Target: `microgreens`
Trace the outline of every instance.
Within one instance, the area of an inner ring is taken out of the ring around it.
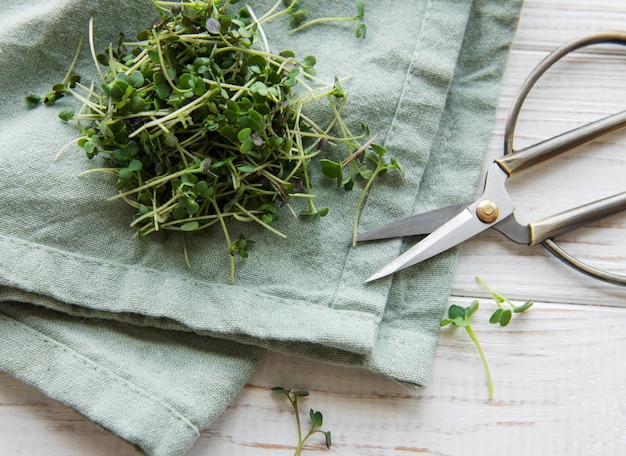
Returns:
[[[476,277],[476,281],[492,296],[498,307],[491,316],[489,321],[493,324],[499,323],[502,327],[508,325],[512,317],[512,313],[521,313],[529,309],[533,304],[533,300],[528,300],[523,304],[518,306],[505,297],[495,291],[479,277]],[[512,309],[505,308],[502,304],[504,303],[508,304]]]
[[[469,307],[464,307],[456,305],[451,305],[448,310],[448,318],[441,320],[440,325],[442,327],[452,325],[465,328],[478,351],[486,373],[489,395],[490,399],[494,397],[494,390],[492,378],[489,366],[484,352],[475,333],[471,327],[471,323],[472,315],[478,310],[479,306],[478,300],[473,300]],[[512,307],[514,313],[520,313],[529,309],[533,304],[533,300],[527,300],[523,305],[517,306],[508,299],[493,290],[480,278],[476,276],[476,281],[492,296],[498,307],[488,321],[492,324],[499,324],[503,327],[507,325],[511,321],[512,314],[511,310],[503,307],[501,303],[507,303]]]
[[[479,302],[475,299],[468,307],[464,307],[457,305],[451,305],[448,311],[448,318],[444,319],[439,323],[441,327],[452,325],[464,328],[478,351],[486,373],[488,389],[490,398],[494,398],[494,391],[493,382],[489,366],[483,349],[476,335],[471,326],[472,315],[479,309]]]
[[[118,42],[98,54],[94,48],[93,21],[89,22],[89,47],[101,81],[86,85],[73,72],[80,50],[79,45],[66,76],[43,97],[28,95],[25,101],[28,107],[53,103],[66,95],[71,95],[82,104],[79,110],[70,105],[58,114],[62,121],[76,120],[82,134],[74,143],[83,148],[88,158],[100,157],[104,165],[81,173],[101,172],[115,175],[118,194],[109,199],[123,201],[137,210],[131,225],[140,237],[164,230],[178,231],[182,236],[185,258],[189,264],[184,235],[211,230],[215,225],[223,232],[230,260],[230,280],[234,281],[235,253],[245,261],[251,241],[240,237],[233,241],[229,229],[229,221],[254,222],[280,237],[286,236],[270,225],[278,219],[278,209],[285,206],[296,215],[290,201],[305,200],[308,207],[299,213],[304,216],[323,217],[330,209],[315,207],[310,182],[310,163],[327,143],[344,144],[349,156],[338,165],[340,176],[350,164],[350,177],[345,181],[328,170],[333,162],[322,162],[323,173],[338,179],[346,190],[353,187],[352,173],[356,173],[367,181],[355,212],[355,232],[361,206],[374,178],[392,168],[401,169],[395,160],[386,158],[386,151],[369,140],[363,145],[359,142],[367,135],[353,136],[340,117],[348,98],[338,78],[330,84],[315,78],[316,57],[310,55],[298,59],[293,51],[269,52],[262,24],[285,14],[296,15],[298,0],[290,2],[286,9],[277,12],[282,0],[259,19],[249,7],[230,13],[227,8],[238,0],[173,2],[151,0],[160,15],[152,27],[139,32],[134,40],[128,40],[121,34]],[[328,100],[331,110],[329,124],[322,128],[305,115],[304,107],[320,100]],[[363,19],[363,5],[359,2],[358,21]],[[260,37],[263,50],[254,45]]]
[[[309,430],[304,436],[301,422],[298,402],[299,398],[308,396],[310,394],[306,391],[286,389],[282,387],[273,387],[272,390],[276,395],[284,395],[290,403],[294,411],[296,419],[298,438],[298,443],[295,451],[294,456],[299,456],[304,448],[304,446],[311,436],[317,433],[321,434],[325,436],[325,443],[327,448],[331,448],[331,432],[321,430],[320,428],[323,424],[323,416],[321,412],[310,409],[309,414],[311,421],[311,425]]]
[[[308,10],[302,7],[296,8],[300,0],[284,0],[285,5],[287,5],[291,15],[290,25],[294,28],[288,33],[293,34],[311,26],[316,25],[334,22],[346,22],[355,24],[357,26],[356,31],[356,38],[365,38],[367,29],[364,20],[365,8],[364,3],[360,0],[356,0],[357,15],[350,17],[326,17],[313,19],[307,22],[308,16]]]

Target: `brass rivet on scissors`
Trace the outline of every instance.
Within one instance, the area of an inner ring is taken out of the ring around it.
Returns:
[[[499,213],[498,205],[494,202],[489,200],[482,200],[478,205],[476,209],[476,213],[478,217],[482,222],[487,223],[491,223],[497,220]]]

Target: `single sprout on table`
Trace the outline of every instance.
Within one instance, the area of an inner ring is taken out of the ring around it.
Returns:
[[[507,326],[512,317],[512,313],[521,313],[529,309],[533,304],[533,300],[527,300],[523,305],[516,305],[508,299],[495,291],[479,277],[476,277],[476,281],[492,296],[498,307],[491,316],[489,321],[493,324],[499,324],[502,326]],[[512,309],[505,308],[502,304],[504,303],[508,304]]]
[[[448,310],[448,318],[444,319],[439,323],[441,327],[452,325],[464,328],[478,351],[487,377],[487,382],[490,400],[494,398],[494,389],[492,377],[487,359],[483,349],[476,335],[471,326],[472,315],[479,309],[479,302],[475,300],[469,305],[471,306],[464,307],[452,304]]]
[[[310,409],[309,414],[311,421],[311,425],[309,430],[305,435],[303,432],[300,416],[299,406],[298,402],[300,397],[305,397],[309,395],[308,391],[286,389],[282,387],[273,387],[272,390],[276,395],[284,395],[290,403],[294,411],[296,419],[298,438],[298,444],[294,453],[294,456],[300,456],[307,441],[316,433],[324,435],[326,447],[330,448],[332,443],[331,440],[331,431],[324,431],[320,429],[323,424],[323,416],[321,412]]]
[[[479,309],[479,300],[473,300],[469,307],[464,307],[457,305],[451,305],[448,310],[448,317],[440,321],[440,327],[451,326],[464,327],[478,351],[486,373],[489,396],[492,400],[494,396],[494,389],[492,377],[485,353],[476,335],[471,326],[472,315]],[[529,309],[533,304],[533,300],[527,300],[523,305],[517,306],[505,297],[491,289],[482,279],[476,276],[476,281],[493,297],[498,307],[488,321],[492,324],[500,324],[503,328],[510,322],[512,314],[510,310],[503,307],[502,303],[507,303],[513,308],[515,313],[521,313]]]

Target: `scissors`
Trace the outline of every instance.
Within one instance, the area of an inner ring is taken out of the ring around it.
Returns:
[[[513,138],[519,112],[529,92],[539,78],[557,61],[571,52],[585,46],[602,43],[626,44],[626,32],[600,32],[579,38],[562,45],[550,54],[530,73],[517,94],[510,109],[505,128],[504,155],[493,162],[487,170],[482,196],[470,203],[445,207],[399,220],[360,235],[356,241],[367,241],[417,235],[428,234],[425,238],[392,261],[366,280],[368,282],[379,279],[426,260],[459,244],[488,229],[495,229],[518,244],[535,245],[541,243],[552,253],[579,271],[608,282],[626,286],[626,277],[597,269],[580,261],[559,247],[551,238],[625,209],[626,209],[626,192],[594,202],[524,225],[517,221],[515,215],[515,205],[508,193],[505,185],[508,178],[569,150],[620,129],[626,126],[626,110],[609,116],[518,151],[513,150]]]

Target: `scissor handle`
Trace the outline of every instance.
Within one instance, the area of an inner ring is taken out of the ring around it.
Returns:
[[[546,57],[527,77],[511,106],[505,127],[504,140],[504,157],[495,161],[509,175],[519,172],[585,143],[626,126],[626,111],[611,115],[571,131],[518,151],[513,150],[513,141],[517,122],[521,108],[528,94],[540,77],[555,63],[570,52],[586,46],[603,43],[608,43],[626,45],[626,32],[600,32],[581,37],[562,45]],[[594,278],[618,285],[626,285],[626,276],[612,273],[598,269],[579,260],[560,247],[551,238],[566,231],[586,224],[621,210],[626,205],[626,192],[538,221],[531,224],[531,244],[541,243],[544,247],[558,258],[575,269]]]
[[[529,224],[531,241],[529,245],[534,245],[561,234],[626,209],[626,191],[619,194],[597,201],[533,222]]]
[[[626,127],[626,109],[624,111],[611,115],[560,135],[535,144],[519,151],[511,151],[511,154],[495,160],[502,169],[510,176],[556,156],[562,153],[589,142],[597,138]]]
[[[511,106],[505,127],[504,146],[504,157],[496,160],[500,167],[509,175],[522,171],[571,149],[591,141],[599,137],[620,129],[626,126],[626,110],[606,117],[591,123],[528,147],[519,151],[513,150],[513,142],[517,121],[523,104],[527,96],[537,81],[549,68],[566,55],[573,51],[586,46],[602,43],[610,43],[626,45],[626,33],[620,32],[601,32],[585,36],[566,43],[551,53],[531,72],[522,85]]]

